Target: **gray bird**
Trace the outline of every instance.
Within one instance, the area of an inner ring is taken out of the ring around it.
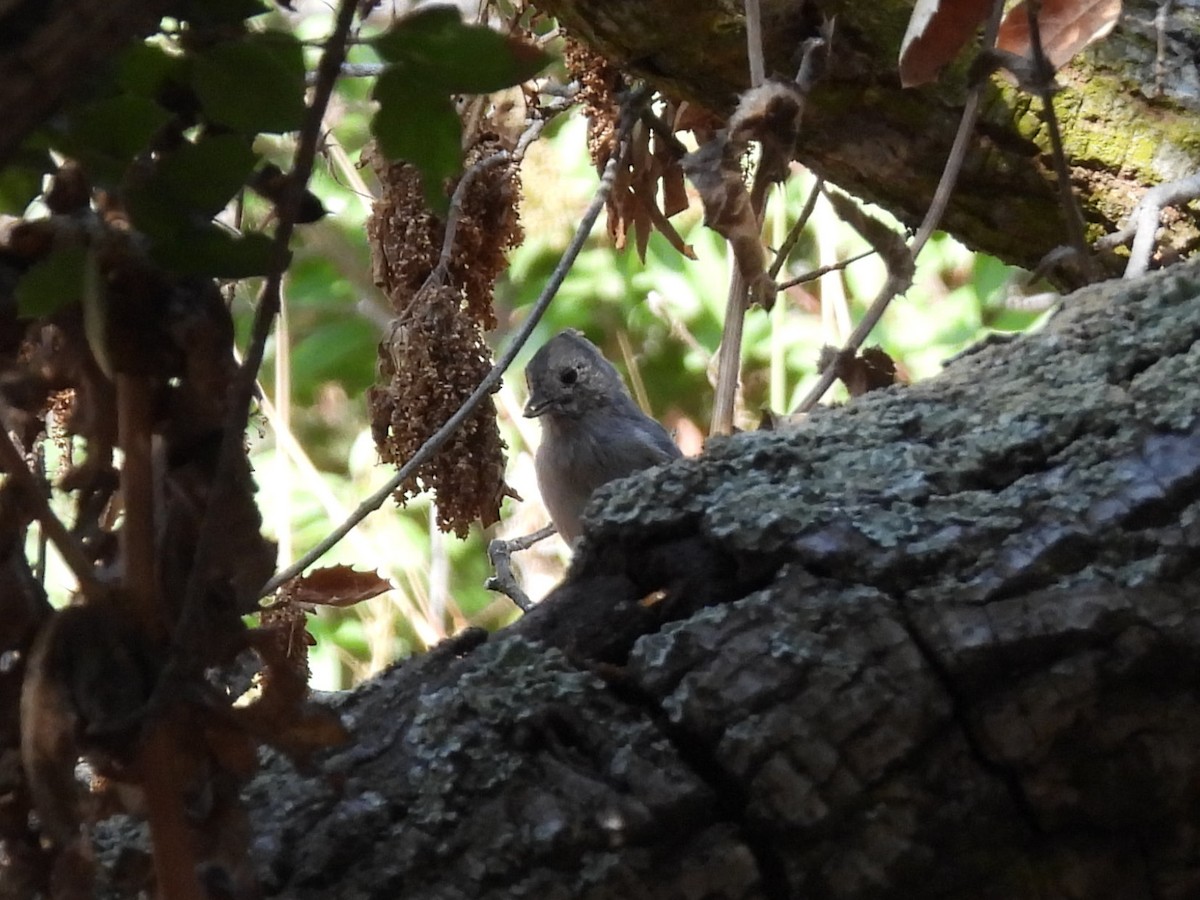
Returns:
[[[682,456],[664,427],[641,411],[628,393],[616,369],[603,356],[597,347],[575,330],[564,330],[541,347],[525,369],[529,396],[523,415],[541,418],[542,440],[534,459],[539,490],[553,522],[563,539],[570,542],[580,533],[580,514],[594,491],[604,483]]]

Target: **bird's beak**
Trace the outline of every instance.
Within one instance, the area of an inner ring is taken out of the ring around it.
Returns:
[[[527,402],[523,410],[523,416],[527,418],[534,418],[538,417],[544,413],[550,405],[551,401],[535,396],[531,396]]]

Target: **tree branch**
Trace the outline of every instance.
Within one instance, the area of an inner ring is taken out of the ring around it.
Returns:
[[[383,486],[364,500],[354,512],[311,550],[272,578],[262,588],[261,595],[266,596],[314,563],[371,513],[380,508],[402,483],[427,462],[473,413],[479,404],[493,392],[541,320],[582,248],[607,200],[620,165],[627,151],[626,145],[629,131],[649,91],[641,90],[628,99],[619,134],[618,151],[607,162],[597,190],[571,241],[524,322],[492,368],[462,405],[414,454]]]

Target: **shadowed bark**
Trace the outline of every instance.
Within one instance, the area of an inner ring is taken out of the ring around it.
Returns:
[[[921,222],[948,154],[966,96],[967,51],[938,84],[907,90],[899,87],[896,58],[913,3],[901,0],[862,3],[851,0],[762,0],[768,74],[791,79],[796,71],[796,49],[823,15],[837,18],[830,72],[809,98],[795,158],[849,191],[885,207],[911,226]],[[1147,187],[1193,175],[1200,167],[1200,0],[1179,0],[1168,5],[1160,57],[1157,0],[1125,0],[1121,21],[1110,36],[1074,60],[1056,79],[1065,88],[1055,98],[1068,160],[1092,239],[1115,229]],[[559,17],[571,32],[636,77],[644,77],[665,92],[727,114],[748,81],[742,0],[536,0],[537,6]],[[966,166],[942,226],[967,245],[1029,268],[1066,239],[1040,103],[997,78],[989,87]],[[1166,258],[1195,247],[1200,237],[1195,217],[1175,215]]]
[[[1134,283],[1112,282],[1073,296],[1044,332],[966,356],[937,379],[817,413],[800,430],[715,440],[705,454],[603,488],[568,580],[531,615],[493,637],[474,631],[335,700],[354,738],[307,778],[274,761],[247,792],[257,834],[254,851],[270,897],[309,898],[915,898],[1195,897],[1199,892],[1200,596],[1200,265],[1185,265]]]

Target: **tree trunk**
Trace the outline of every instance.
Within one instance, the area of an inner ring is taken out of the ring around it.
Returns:
[[[970,354],[927,383],[877,393],[815,415],[799,430],[714,440],[705,454],[603,488],[567,581],[536,610],[500,634],[469,633],[334,700],[354,738],[309,778],[276,761],[247,790],[257,835],[253,850],[269,896],[293,898],[831,898],[1193,898],[1200,895],[1200,699],[1200,380],[1200,265],[1185,264],[1136,282],[1110,282],[1073,295],[1044,332]]]
[[[951,146],[966,96],[967,51],[937,84],[902,90],[897,73],[898,51],[913,4],[904,0],[810,0],[762,0],[768,73],[790,79],[796,72],[795,50],[822,17],[836,17],[830,70],[809,99],[795,158],[836,184],[887,209],[912,226],[924,216]],[[1091,240],[1115,229],[1147,187],[1193,175],[1200,167],[1200,81],[1197,77],[1200,0],[1125,0],[1123,17],[1111,35],[1078,57],[1056,77],[1063,88],[1054,101],[1075,189],[1081,201]],[[1067,240],[1040,103],[998,76],[991,80],[963,174],[942,226],[970,247],[1029,268]],[[632,74],[646,79],[672,97],[687,99],[724,115],[749,83],[741,2],[732,0],[536,0],[537,6],[557,16],[571,33]],[[1185,212],[1172,215],[1165,257],[1195,248],[1200,238],[1197,218]],[[1155,17],[1164,8],[1161,55]]]

